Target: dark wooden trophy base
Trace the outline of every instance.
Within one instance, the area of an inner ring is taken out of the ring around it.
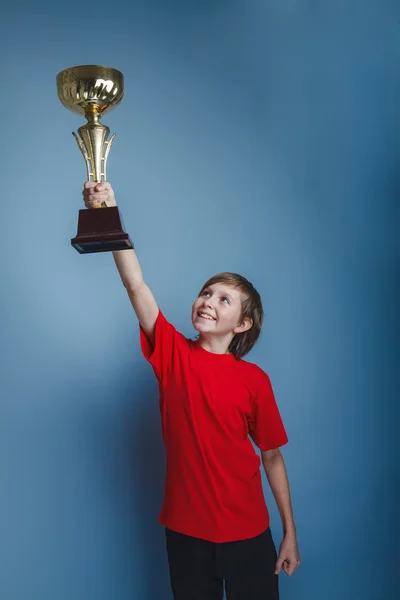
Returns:
[[[112,251],[117,250],[132,249],[134,246],[127,233],[124,231],[122,217],[117,206],[92,209],[85,209],[79,210],[78,229],[76,237],[71,240],[71,245],[81,254]]]

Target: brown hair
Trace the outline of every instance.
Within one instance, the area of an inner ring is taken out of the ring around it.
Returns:
[[[205,289],[216,283],[220,283],[237,288],[244,293],[245,298],[242,302],[242,309],[240,319],[240,323],[246,318],[252,319],[253,323],[252,327],[244,332],[235,334],[229,346],[228,350],[238,359],[246,355],[252,348],[256,342],[260,334],[263,320],[263,309],[260,294],[248,280],[239,274],[228,272],[224,272],[216,275],[209,279],[203,286],[199,294],[199,297]]]

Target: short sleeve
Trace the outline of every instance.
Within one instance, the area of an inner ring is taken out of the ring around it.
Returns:
[[[175,328],[172,324],[168,322],[161,311],[159,310],[155,326],[155,336],[154,347],[150,343],[141,326],[140,329],[140,342],[142,353],[153,369],[159,383],[164,385],[172,365],[174,355],[179,337],[183,337]]]
[[[275,398],[272,386],[268,375],[261,370],[256,378],[256,384],[254,387],[254,392],[252,414],[249,420],[249,432],[251,437],[260,450],[265,451],[277,448],[287,443],[288,439]]]

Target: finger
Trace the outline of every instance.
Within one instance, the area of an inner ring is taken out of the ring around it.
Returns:
[[[276,563],[275,574],[279,574],[281,570],[284,559],[280,557],[279,557]]]
[[[103,200],[99,199],[101,200],[87,201],[85,203],[86,208],[95,208],[99,206],[103,203]]]
[[[283,566],[285,573],[289,576],[291,576],[293,573],[295,569],[295,564],[290,562],[291,561],[285,561],[284,565]]]
[[[109,182],[106,182],[105,181],[97,183],[96,187],[96,191],[104,191],[108,192],[111,190],[111,186]]]
[[[276,562],[276,567],[275,574],[277,575],[281,572],[282,568],[286,574],[290,563],[283,553],[281,556],[278,556],[278,560]]]
[[[106,195],[109,193],[108,190],[101,189],[97,189],[97,187],[87,187],[89,188],[84,188],[82,193],[85,194],[95,194],[95,195],[99,194],[103,193],[102,194]]]
[[[100,198],[100,199],[89,200],[85,200],[85,202],[84,203],[86,207],[90,207],[99,206],[106,202],[106,200]]]
[[[89,201],[102,199],[105,200],[109,197],[108,196],[106,193],[102,192],[95,192],[91,191],[87,194],[85,194],[85,196]]]
[[[97,183],[98,182],[90,181],[86,181],[84,184],[84,189],[90,189],[96,187]]]
[[[291,574],[293,574],[296,569],[300,566],[300,562],[298,559],[298,561],[294,563],[292,569]]]

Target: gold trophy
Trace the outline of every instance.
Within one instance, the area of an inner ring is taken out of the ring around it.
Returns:
[[[103,66],[93,65],[85,65],[69,68],[60,72],[57,76],[57,90],[58,96],[63,105],[70,110],[86,117],[87,123],[78,129],[78,135],[73,131],[74,136],[86,162],[88,180],[98,182],[106,181],[106,168],[107,160],[115,134],[108,140],[110,129],[99,121],[103,114],[112,110],[122,101],[124,90],[124,83],[123,74],[115,69]],[[90,209],[83,209],[79,211],[78,227],[77,236],[71,240],[72,246],[81,254],[134,248],[133,244],[128,235],[123,228],[123,222],[118,207],[107,207],[104,202],[98,210]]]

